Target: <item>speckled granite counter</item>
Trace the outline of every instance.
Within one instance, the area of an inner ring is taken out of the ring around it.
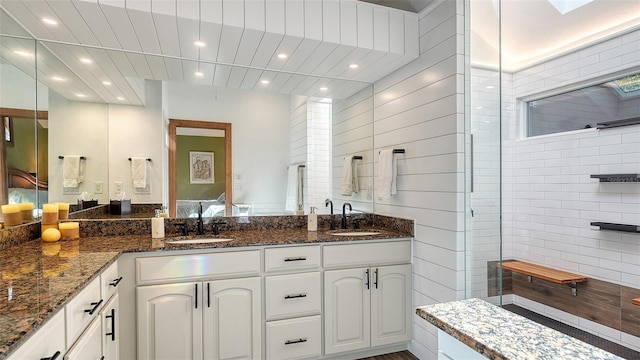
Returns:
[[[416,313],[421,317],[489,359],[504,360],[529,359],[549,360],[568,359],[623,359],[617,356],[554,330],[541,325],[518,315],[479,299],[469,299],[464,300],[425,306],[417,308]]]
[[[314,232],[298,229],[258,230],[227,231],[218,237],[234,239],[228,242],[193,245],[168,245],[165,241],[179,238],[152,239],[150,235],[140,235],[97,237],[86,237],[76,241],[61,241],[53,243],[45,243],[38,239],[14,246],[0,251],[0,359],[3,359],[23,342],[39,327],[65,304],[74,295],[109,265],[114,262],[121,253],[216,248],[228,248],[254,246],[299,244],[412,237],[411,234],[382,230],[379,235],[362,237],[344,237],[332,236],[326,229]]]

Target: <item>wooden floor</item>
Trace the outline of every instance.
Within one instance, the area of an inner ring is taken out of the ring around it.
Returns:
[[[418,358],[416,357],[408,351],[401,351],[403,352],[399,352],[381,355],[378,356],[361,359],[362,360],[418,360]]]

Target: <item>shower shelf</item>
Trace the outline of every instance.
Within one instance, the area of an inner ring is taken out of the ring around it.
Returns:
[[[600,182],[640,182],[640,174],[593,174],[589,177],[599,179]]]
[[[591,225],[600,227],[600,230],[608,230],[624,232],[640,233],[640,226],[636,225],[621,224],[602,222],[591,222]]]

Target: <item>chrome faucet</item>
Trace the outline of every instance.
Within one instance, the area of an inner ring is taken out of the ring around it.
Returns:
[[[325,207],[330,206],[330,215],[331,213],[330,222],[330,230],[335,230],[336,228],[336,227],[333,216],[334,212],[333,206],[333,202],[329,199],[326,199],[325,202]]]
[[[352,211],[352,207],[350,203],[346,202],[343,204],[342,211],[342,217],[341,228],[343,229],[347,229],[347,220],[346,209],[347,205],[349,207],[349,211]]]
[[[201,201],[198,204],[198,211],[197,230],[197,235],[203,235],[204,233],[204,227],[202,215],[203,210]]]

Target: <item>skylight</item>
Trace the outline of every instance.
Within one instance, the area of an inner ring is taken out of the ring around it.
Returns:
[[[585,5],[593,1],[594,0],[547,0],[563,15],[564,15]]]
[[[614,81],[617,86],[624,94],[640,90],[640,73],[637,74],[618,79]]]

